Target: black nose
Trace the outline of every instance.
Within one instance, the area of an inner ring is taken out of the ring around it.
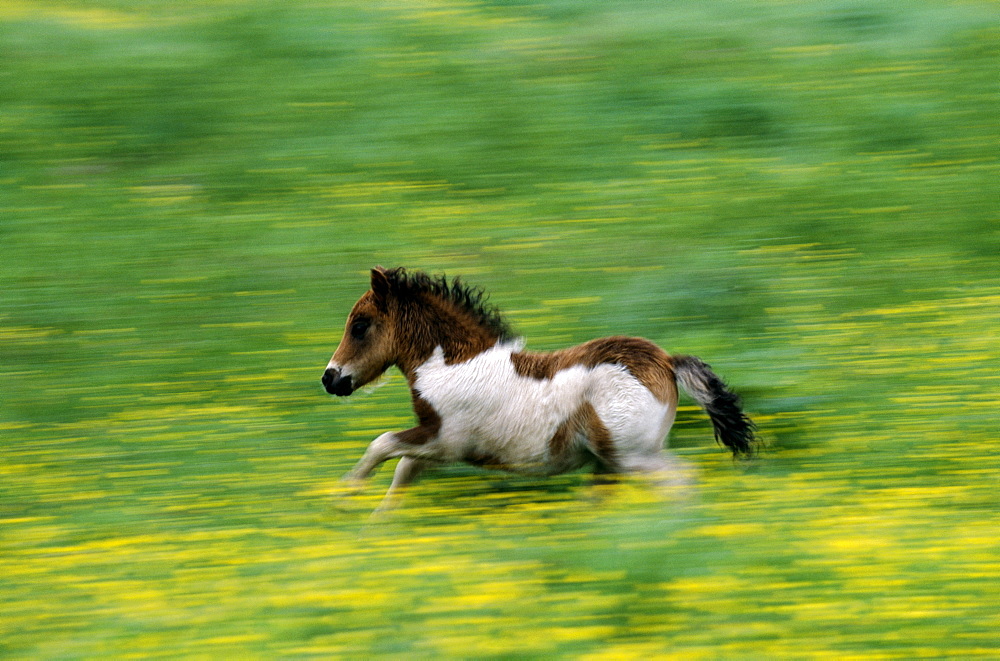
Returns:
[[[324,387],[328,393],[339,396],[346,396],[352,394],[353,390],[350,376],[342,376],[340,369],[328,368],[324,373],[321,380]]]

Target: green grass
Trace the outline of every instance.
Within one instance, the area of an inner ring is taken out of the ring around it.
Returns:
[[[986,2],[904,2],[884,7],[852,2],[506,2],[178,3],[65,1],[0,3],[0,278],[0,598],[0,655],[12,658],[205,657],[851,658],[996,657],[998,650],[997,416],[1000,228],[996,188],[1000,169],[1000,11]],[[373,264],[443,271],[485,287],[534,349],[552,349],[607,334],[631,333],[706,359],[742,394],[768,448],[750,467],[735,465],[714,442],[706,417],[686,401],[670,441],[698,470],[698,486],[684,498],[628,482],[596,491],[582,474],[541,481],[451,466],[428,473],[391,518],[365,523],[390,478],[387,466],[364,495],[337,507],[328,494],[376,434],[412,424],[405,384],[396,374],[379,389],[336,401],[322,394],[319,377]]]

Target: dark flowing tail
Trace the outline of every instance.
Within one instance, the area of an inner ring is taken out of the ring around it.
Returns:
[[[739,396],[730,390],[724,382],[701,360],[693,356],[675,355],[672,360],[677,381],[685,391],[705,409],[712,422],[716,439],[732,450],[734,456],[750,457],[754,454],[757,444],[754,432],[756,428],[754,424],[742,410]]]

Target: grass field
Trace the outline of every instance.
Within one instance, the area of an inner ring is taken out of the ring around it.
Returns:
[[[702,1],[657,2],[400,0],[396,2],[0,1],[0,278],[0,656],[8,658],[523,658],[834,659],[995,658],[1000,655],[998,387],[1000,307],[1000,5],[986,2]],[[447,272],[484,287],[533,349],[544,351],[619,332],[648,337],[668,350],[702,356],[742,394],[768,448],[750,465],[735,464],[714,442],[706,416],[685,400],[670,443],[698,469],[697,487],[683,499],[631,482],[597,488],[581,473],[542,481],[452,466],[429,472],[394,515],[370,525],[366,518],[390,480],[387,466],[365,494],[337,508],[328,494],[376,434],[412,424],[407,391],[400,375],[344,401],[325,396],[318,380],[374,264]]]

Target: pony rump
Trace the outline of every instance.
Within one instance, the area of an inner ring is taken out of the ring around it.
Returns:
[[[757,442],[754,434],[756,426],[742,410],[740,398],[715,374],[705,362],[693,356],[676,355],[671,358],[677,381],[686,392],[706,410],[712,422],[716,439],[730,449],[735,457],[750,457],[755,453]]]

